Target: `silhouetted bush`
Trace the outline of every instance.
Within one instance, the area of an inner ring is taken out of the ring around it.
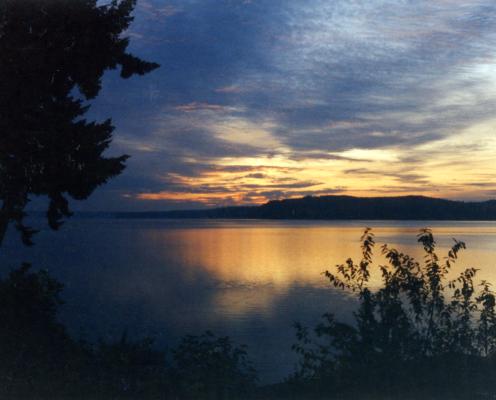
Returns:
[[[173,351],[174,365],[172,373],[175,380],[180,398],[193,399],[226,399],[242,397],[254,391],[256,379],[256,373],[248,359],[245,347],[234,345],[228,337],[216,337],[211,332],[198,336],[187,336],[183,338],[177,349]]]
[[[137,399],[210,399],[239,398],[253,391],[255,387],[256,375],[247,357],[245,347],[234,345],[228,337],[217,337],[208,332],[200,336],[186,336],[173,352],[173,366],[167,366],[165,352],[154,349],[152,339],[129,340],[125,333],[119,341],[93,344],[71,338],[66,329],[56,318],[61,302],[60,296],[63,286],[45,271],[31,272],[29,264],[23,264],[21,268],[13,271],[5,278],[0,280],[0,399]]]
[[[409,256],[385,245],[381,249],[389,264],[377,266],[383,279],[381,287],[375,290],[369,287],[373,250],[375,243],[374,236],[368,228],[362,237],[362,259],[357,265],[350,259],[337,267],[335,272],[325,272],[326,276],[335,287],[356,293],[360,304],[354,315],[355,323],[351,325],[337,321],[332,314],[325,314],[322,322],[313,330],[314,336],[306,327],[296,324],[298,343],[292,348],[301,355],[299,369],[291,380],[292,384],[315,394],[337,394],[404,397],[410,394],[467,398],[483,398],[490,393],[496,393],[493,381],[496,376],[496,327],[495,296],[489,283],[483,281],[477,289],[473,281],[477,269],[467,268],[456,279],[448,280],[448,273],[455,262],[459,251],[465,248],[465,243],[456,241],[446,257],[441,261],[436,253],[436,243],[430,230],[425,228],[417,237],[425,252],[424,263],[419,263]]]
[[[94,394],[104,398],[124,398],[137,399],[164,398],[168,393],[168,379],[164,353],[153,348],[153,341],[149,339],[130,341],[125,333],[119,342],[111,343],[100,342],[92,351],[91,365],[92,371],[89,375],[89,382],[93,381],[91,386]]]
[[[20,398],[34,392],[45,394],[61,391],[61,375],[67,373],[68,358],[72,350],[73,343],[67,334],[65,328],[56,319],[57,308],[61,304],[60,293],[62,286],[43,271],[32,273],[28,264],[23,264],[21,268],[10,273],[8,278],[0,281],[0,392],[2,397],[11,396]]]

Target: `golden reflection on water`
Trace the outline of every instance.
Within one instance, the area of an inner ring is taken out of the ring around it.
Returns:
[[[306,285],[322,287],[328,284],[321,273],[327,269],[332,270],[335,265],[342,263],[350,257],[357,262],[361,259],[360,246],[360,238],[364,227],[326,224],[311,224],[294,225],[274,222],[258,225],[254,223],[242,224],[238,226],[190,228],[166,230],[150,230],[148,240],[164,244],[161,258],[181,264],[192,279],[200,271],[205,272],[218,281],[235,286],[244,285],[270,286],[283,291],[292,285]],[[452,237],[465,241],[468,248],[461,256],[453,270],[454,276],[467,267],[481,268],[479,279],[485,279],[496,283],[496,271],[493,267],[496,256],[496,225],[482,226],[461,223],[457,225],[449,224],[445,226],[437,226],[432,230],[439,244],[439,256],[444,257],[452,243]],[[377,241],[374,260],[375,265],[383,264],[386,260],[381,256],[380,247],[385,243],[415,257],[421,262],[423,256],[421,247],[415,240],[421,226],[388,226],[384,223],[373,228]],[[378,286],[380,277],[373,273],[372,286]],[[174,251],[168,251],[169,246],[173,246]],[[372,267],[373,272],[379,269]]]

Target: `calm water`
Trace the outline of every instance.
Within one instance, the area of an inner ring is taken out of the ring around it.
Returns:
[[[72,219],[57,233],[44,229],[36,237],[36,246],[28,249],[21,247],[12,231],[0,255],[1,264],[14,268],[22,261],[30,261],[36,267],[46,268],[65,284],[62,318],[75,334],[93,339],[99,337],[116,338],[125,330],[132,336],[153,336],[160,347],[173,346],[183,334],[198,334],[208,329],[246,344],[264,383],[279,380],[293,370],[296,360],[289,348],[294,341],[293,321],[315,324],[323,312],[330,311],[347,320],[354,305],[353,298],[330,288],[321,273],[350,257],[359,258],[359,239],[365,225],[373,227],[379,245],[387,243],[413,255],[422,256],[415,237],[421,227],[431,226],[443,253],[452,242],[452,237],[465,241],[469,247],[460,258],[455,274],[468,266],[481,268],[479,278],[496,282],[496,222],[355,222],[298,222],[246,221]],[[40,226],[42,220],[35,220],[33,224]]]

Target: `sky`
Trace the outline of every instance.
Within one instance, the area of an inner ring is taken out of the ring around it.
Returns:
[[[496,198],[496,4],[493,0],[362,0],[138,0],[134,21],[126,35],[131,38],[130,52],[162,66],[146,76],[121,80],[115,70],[106,74],[100,95],[92,104],[90,116],[98,121],[111,117],[116,128],[109,155],[130,154],[125,172],[74,208],[90,210],[163,210],[263,203],[273,199],[332,194],[363,196],[421,195],[464,200],[482,200]]]

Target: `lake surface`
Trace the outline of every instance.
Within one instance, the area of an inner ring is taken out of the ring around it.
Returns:
[[[466,242],[468,248],[461,256],[452,274],[457,274],[466,267],[480,267],[479,277],[496,283],[496,222],[368,221],[339,222],[327,221],[193,220],[146,220],[80,219],[74,218],[65,224],[59,232],[52,232],[43,227],[43,219],[33,219],[32,225],[43,228],[35,238],[36,245],[30,249],[20,245],[15,232],[11,230],[0,255],[3,271],[17,267],[21,261],[31,262],[35,268],[44,268],[64,283],[64,304],[61,316],[75,335],[90,338],[118,338],[125,329],[133,337],[153,336],[160,347],[174,346],[183,334],[199,334],[208,329],[220,335],[229,335],[237,342],[246,344],[263,382],[273,382],[281,379],[293,370],[297,360],[289,348],[296,341],[292,326],[295,321],[315,325],[323,313],[331,311],[344,320],[350,320],[355,301],[353,297],[330,287],[322,273],[350,257],[360,261],[360,237],[365,226],[371,226],[377,238],[376,259],[380,264],[380,245],[386,243],[421,259],[422,253],[415,237],[421,227],[431,227],[439,244],[440,254],[444,256],[454,237]],[[374,274],[371,285],[377,285],[379,276]]]

